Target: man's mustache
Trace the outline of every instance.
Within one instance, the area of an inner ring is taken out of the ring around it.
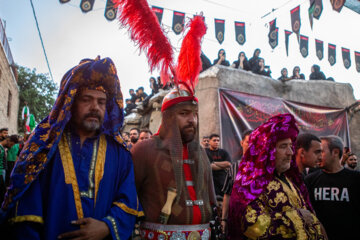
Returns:
[[[100,114],[99,114],[95,112],[93,112],[86,114],[84,117],[84,119],[91,118],[89,117],[97,118],[100,122],[101,118]]]

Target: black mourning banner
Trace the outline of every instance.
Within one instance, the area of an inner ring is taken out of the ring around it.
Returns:
[[[215,19],[215,30],[216,38],[221,45],[224,40],[225,20],[219,19]]]
[[[276,23],[276,19],[275,19],[269,22],[269,34],[268,32],[269,43],[272,48],[274,48],[273,46],[277,40]]]
[[[355,61],[357,73],[358,71],[360,74],[360,52],[356,52],[355,50]]]
[[[158,20],[159,24],[161,24],[163,13],[163,8],[158,7],[154,6],[152,6],[152,10],[155,14]]]
[[[315,0],[310,0],[310,6],[308,10],[309,18],[311,29],[313,28],[313,14],[315,7]]]
[[[300,35],[300,50],[301,54],[305,59],[308,55],[308,37],[306,36]]]
[[[317,19],[319,19],[321,15],[323,8],[322,0],[315,0],[315,6],[313,12],[313,17]]]
[[[86,13],[92,10],[94,5],[95,0],[81,0],[80,4],[80,8],[82,11],[82,12]]]
[[[178,35],[183,31],[184,27],[184,23],[185,13],[174,11],[173,16],[173,23],[172,28],[175,33],[176,34]]]
[[[294,32],[298,35],[299,35],[301,23],[300,18],[300,5],[296,7],[290,11],[291,13],[291,20],[292,28],[293,32]]]
[[[289,40],[289,36],[293,33],[291,31],[285,30],[284,29],[285,33],[285,41],[286,53],[288,57],[288,50]]]
[[[331,66],[333,66],[336,62],[336,45],[330,44],[329,42],[328,47],[328,60]]]
[[[243,45],[244,44],[246,40],[245,29],[245,22],[236,22],[235,20],[235,27],[236,41],[241,45]]]
[[[320,61],[321,60],[323,59],[324,52],[323,41],[315,39],[316,51],[316,55]]]
[[[331,2],[333,9],[334,10],[338,12],[340,12],[342,8],[345,3],[346,0],[331,0]]]
[[[272,32],[273,38],[270,39],[269,37],[269,43],[272,49],[274,49],[278,44],[278,32],[279,28],[274,28],[276,29]]]
[[[346,48],[343,48],[342,46],[342,56],[344,65],[346,69],[349,69],[351,65],[350,54],[350,50]]]
[[[108,21],[112,21],[116,18],[117,8],[114,7],[114,5],[113,0],[107,0],[106,5],[105,11],[104,15],[105,17]]]
[[[70,1],[71,0],[59,0],[60,3],[66,3]]]

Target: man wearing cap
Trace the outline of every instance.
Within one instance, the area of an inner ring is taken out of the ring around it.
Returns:
[[[11,176],[10,185],[2,205],[1,216],[13,224],[14,230],[12,239],[90,239],[103,239],[110,235],[114,239],[128,239],[132,231],[136,216],[142,215],[139,206],[134,181],[133,166],[131,156],[122,139],[119,131],[123,122],[123,102],[119,82],[114,64],[110,58],[98,59],[85,59],[65,74],[61,82],[59,94],[50,114],[38,125],[27,141]]]
[[[229,220],[229,231],[230,239],[326,239],[325,233],[311,206],[308,193],[296,164],[294,153],[294,145],[298,132],[294,117],[290,114],[281,114],[271,118],[265,123],[254,130],[250,137],[249,148],[245,153],[240,164],[238,173],[234,184],[230,201]]]

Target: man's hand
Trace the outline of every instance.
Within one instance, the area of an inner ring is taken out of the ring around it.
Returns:
[[[231,167],[231,163],[227,161],[222,161],[224,162],[212,162],[211,165],[212,170],[223,170],[227,169]]]
[[[99,240],[103,239],[107,236],[109,235],[110,231],[106,223],[92,218],[84,218],[71,222],[72,224],[81,226],[79,230],[64,233],[59,235],[57,239],[63,239],[84,240]]]
[[[309,211],[306,209],[299,209],[300,212],[303,217],[303,219],[305,222],[305,224],[313,224],[314,220],[313,219],[313,214]]]

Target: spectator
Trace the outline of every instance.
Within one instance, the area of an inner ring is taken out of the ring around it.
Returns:
[[[7,137],[8,135],[8,128],[1,128],[0,131],[0,141],[1,141]]]
[[[150,139],[152,135],[152,132],[148,129],[144,129],[140,130],[140,132],[138,142],[140,142],[147,139]]]
[[[12,135],[4,138],[0,142],[0,202],[3,202],[3,198],[5,194],[6,188],[5,182],[6,178],[6,162],[7,158],[6,153],[6,148],[9,149],[13,147],[14,145],[18,143],[18,139],[16,135]]]
[[[356,157],[355,153],[350,152],[348,155],[348,156],[345,162],[345,167],[352,170],[355,170],[357,166],[357,155]]]
[[[201,72],[204,71],[212,66],[211,62],[207,56],[201,51],[201,55],[200,56],[202,64],[202,68]]]
[[[203,136],[201,144],[201,146],[205,149],[209,148],[209,136]]]
[[[148,97],[147,95],[143,101],[145,107],[146,106],[147,106],[150,99],[152,97],[159,92],[159,87],[155,78],[154,77],[150,77],[149,81],[150,83],[150,87],[152,90],[151,94]]]
[[[250,67],[249,62],[245,54],[245,52],[241,51],[243,52],[240,52],[238,56],[238,60],[233,62],[234,63],[230,66],[237,69],[242,69],[247,71],[251,70]]]
[[[140,130],[137,128],[131,128],[130,131],[130,139],[131,145],[135,145],[137,142],[139,138]]]
[[[163,87],[163,84],[161,80],[161,78],[159,75],[157,78],[157,84],[159,88],[159,89],[163,89],[164,85]]]
[[[238,167],[241,160],[241,159],[238,160],[233,162],[230,169],[227,172],[222,191],[224,192],[224,195],[222,207],[222,219],[221,224],[223,233],[226,234],[226,228],[227,223],[225,219],[229,218],[228,217],[229,206],[229,202],[231,194],[234,181],[238,171]],[[252,132],[252,130],[246,130],[243,134],[242,139],[240,143],[242,150],[242,158],[249,146],[249,141],[250,135]]]
[[[150,96],[152,96],[158,93],[159,91],[159,85],[157,83],[156,79],[153,77],[152,76],[149,80],[150,84],[150,87],[152,91]]]
[[[130,136],[129,132],[124,132],[123,131],[122,136],[127,145],[130,143]]]
[[[308,188],[312,205],[320,221],[324,226],[329,239],[358,239],[358,221],[355,219],[360,219],[360,210],[359,206],[360,200],[360,172],[350,170],[341,166],[340,162],[343,152],[343,141],[337,136],[329,136],[325,137],[321,137],[322,153],[322,160],[320,164],[321,170],[313,173],[305,177],[305,182]]]
[[[308,174],[309,169],[318,168],[321,161],[321,139],[316,136],[312,134],[308,133],[306,133],[298,135],[296,143],[296,153],[295,157],[298,168],[303,177]]]
[[[309,77],[310,80],[326,80],[326,78],[323,72],[320,71],[320,66],[314,64],[311,69],[311,73]]]
[[[282,81],[284,81],[282,82],[287,81],[292,79],[288,77],[288,72],[287,68],[283,68],[281,71],[281,76],[277,79]]]
[[[301,79],[305,80],[305,75],[301,73],[300,72],[300,68],[299,66],[295,66],[293,69],[293,74],[291,78],[294,79]]]
[[[134,103],[136,102],[137,97],[134,91],[134,89],[130,89],[129,92],[129,93],[131,97],[131,102]]]
[[[7,165],[6,174],[6,178],[5,182],[7,187],[9,185],[10,175],[13,168],[19,152],[19,137],[16,135],[11,135],[10,138],[11,141],[15,143],[12,147],[8,149],[7,154]]]
[[[173,88],[173,84],[172,81],[168,81],[168,83],[167,81],[164,87],[163,85],[163,90],[169,90]]]
[[[218,52],[218,58],[214,60],[213,65],[217,65],[230,66],[229,60],[228,62],[226,59],[226,54],[224,49],[220,49]]]
[[[257,48],[258,49],[255,49],[254,53],[252,58],[250,58],[249,62],[249,66],[251,70],[252,69],[256,66],[256,63],[258,59],[261,52],[261,50]]]
[[[332,77],[328,77],[326,80],[330,81],[335,82],[334,78]]]
[[[231,166],[231,160],[229,154],[223,149],[219,148],[220,142],[220,136],[216,134],[212,134],[209,138],[209,148],[205,149],[210,162],[210,165],[212,169],[213,175],[214,186],[217,197],[219,196],[223,197],[224,193],[222,191],[226,175],[226,170],[230,168]]]
[[[260,75],[271,77],[271,72],[269,68],[269,66],[265,66],[264,59],[262,58],[258,58],[256,62],[256,64],[252,70],[252,72]],[[265,70],[266,69],[268,70]]]
[[[132,109],[136,108],[136,104],[131,101],[131,99],[126,99],[125,115],[126,116],[130,114]]]

